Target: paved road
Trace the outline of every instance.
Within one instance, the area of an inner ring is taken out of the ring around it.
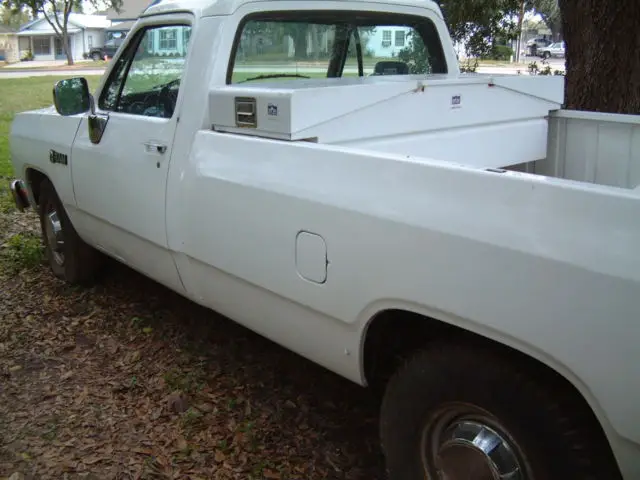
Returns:
[[[51,75],[62,76],[78,76],[103,75],[104,69],[61,70],[16,71],[4,71],[0,68],[0,78],[21,78],[37,76],[47,76]],[[288,69],[285,71],[301,73],[320,73],[326,71],[326,68],[314,67],[300,67],[296,68],[288,66],[264,66],[257,65],[253,66],[245,66],[237,68],[236,71],[241,72],[263,72],[265,73],[282,71],[283,67]],[[479,67],[478,73],[501,74],[517,74],[518,68],[513,67]],[[564,59],[552,59],[548,62],[552,69],[560,69],[564,70]],[[539,67],[542,67],[541,59],[537,58],[527,58],[526,64],[532,61],[536,61]],[[526,66],[519,68],[522,74],[528,74]],[[347,68],[344,70],[354,73],[358,70],[354,68]],[[365,73],[371,73],[373,68],[365,68]]]

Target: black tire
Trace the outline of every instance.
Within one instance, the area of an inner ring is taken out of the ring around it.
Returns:
[[[45,256],[50,267],[55,276],[72,284],[79,284],[91,282],[100,270],[103,264],[103,258],[102,254],[84,242],[79,236],[73,226],[52,184],[48,179],[44,179],[40,185],[39,206],[39,213],[42,238],[45,249]],[[48,216],[52,211],[56,212],[63,235],[64,244],[57,253],[52,246],[47,231]],[[62,254],[62,262],[56,253]]]
[[[381,409],[380,429],[382,446],[386,459],[389,480],[438,480],[437,473],[430,477],[424,466],[427,448],[423,440],[426,425],[436,426],[433,417],[441,408],[458,402],[459,413],[466,412],[472,415],[465,427],[474,433],[480,431],[475,427],[484,424],[499,434],[492,437],[505,439],[515,453],[511,458],[525,475],[518,477],[527,480],[615,480],[621,477],[609,446],[585,403],[577,399],[574,393],[548,373],[522,367],[513,357],[498,353],[489,347],[451,344],[436,345],[411,357],[389,381]],[[473,460],[487,458],[476,449],[477,458],[470,458],[468,446],[444,451],[449,454],[449,475],[458,466],[470,467]],[[470,475],[467,470],[462,475],[443,478],[477,480],[492,479],[485,466],[484,474]],[[506,460],[502,471],[511,471]],[[461,421],[449,418],[449,425]]]
[[[97,61],[102,60],[102,56],[97,52],[93,52],[91,55],[91,57],[93,61]]]
[[[549,52],[543,52],[542,57],[542,59],[546,60],[547,59],[551,57],[549,56],[551,56]]]

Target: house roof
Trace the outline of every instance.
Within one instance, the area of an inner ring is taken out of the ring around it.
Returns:
[[[117,12],[112,8],[107,9],[107,19],[112,21],[119,20],[117,21],[136,20],[145,8],[150,4],[152,0],[123,0],[122,4],[120,8],[120,12]]]
[[[135,24],[136,20],[131,20],[129,21],[117,21],[119,22],[113,24],[104,31],[115,31],[130,30],[133,26]]]
[[[90,15],[86,14],[70,13],[69,18],[69,31],[76,29],[88,28],[101,29],[107,28],[110,24],[110,22],[105,15]],[[44,17],[40,17],[21,26],[19,31],[24,32],[30,30],[36,25],[43,22],[47,23],[47,21]],[[49,26],[50,31],[54,30]]]
[[[69,21],[82,28],[106,28],[110,25],[110,21],[108,20],[106,15],[84,14],[71,13],[70,16]]]

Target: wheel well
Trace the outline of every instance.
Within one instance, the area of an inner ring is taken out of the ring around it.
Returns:
[[[533,378],[548,385],[558,394],[571,399],[577,408],[585,413],[585,418],[589,419],[594,436],[601,444],[601,451],[609,455],[614,465],[618,465],[601,424],[587,401],[574,385],[563,376],[548,366],[524,353],[486,337],[417,313],[401,310],[387,310],[377,314],[371,320],[366,333],[363,352],[364,374],[368,385],[378,394],[382,393],[388,380],[404,360],[414,352],[428,347],[430,343],[441,342],[451,342],[462,343],[471,347],[475,345],[484,347],[488,346],[503,355],[506,361],[516,362]]]
[[[32,192],[34,201],[38,206],[40,195],[40,190],[41,184],[43,180],[49,178],[40,171],[30,168],[26,170],[26,180]]]

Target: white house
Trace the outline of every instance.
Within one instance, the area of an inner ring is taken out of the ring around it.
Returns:
[[[398,52],[407,47],[410,40],[407,35],[413,30],[408,27],[390,26],[386,27],[377,27],[367,34],[368,39],[366,49],[375,57],[393,57],[397,56]]]
[[[190,38],[191,28],[179,27],[173,28],[163,27],[165,28],[153,30],[151,35],[147,36],[147,50],[151,55],[160,56],[185,56]]]
[[[20,56],[22,58],[26,56],[31,52],[34,60],[65,60],[66,56],[61,41],[57,36],[53,28],[43,16],[22,26],[18,32]],[[68,25],[69,43],[74,61],[83,60],[83,53],[87,52],[93,47],[100,47],[104,45],[105,29],[111,24],[105,15],[91,15],[71,13],[69,17]]]

